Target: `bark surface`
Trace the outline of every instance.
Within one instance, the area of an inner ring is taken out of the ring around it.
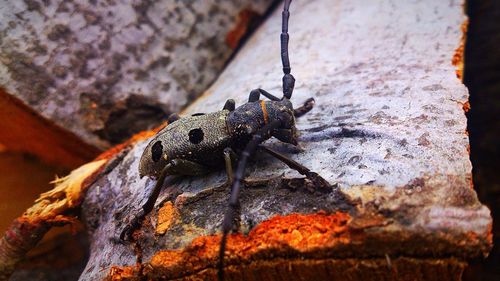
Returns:
[[[26,0],[22,1],[5,1],[0,9],[0,86],[46,118],[76,135],[85,142],[102,149],[123,141],[138,131],[157,126],[169,113],[178,111],[210,85],[223,68],[224,64],[249,26],[252,18],[263,14],[270,5],[270,1],[169,1],[48,1]]]
[[[344,274],[342,269],[355,267],[360,270],[344,276],[346,280],[362,280],[374,273],[382,279],[400,278],[409,280],[446,277],[450,280],[458,280],[467,260],[487,255],[491,245],[491,218],[488,209],[480,204],[472,187],[465,113],[468,97],[467,90],[458,77],[455,65],[461,62],[462,25],[465,20],[460,2],[428,1],[409,2],[393,1],[317,1],[293,1],[289,29],[292,73],[297,80],[293,100],[296,106],[311,96],[316,99],[316,108],[297,121],[301,133],[299,149],[271,140],[269,144],[341,187],[330,194],[314,192],[314,186],[276,160],[259,154],[248,170],[248,183],[241,196],[241,233],[229,236],[226,261],[229,279],[253,279],[273,278],[271,267],[286,279],[308,278],[313,274]],[[148,140],[143,140],[123,149],[111,168],[101,169],[101,174],[89,187],[82,206],[82,214],[91,239],[91,256],[80,280],[108,279],[139,279],[214,278],[220,237],[218,233],[226,207],[229,190],[224,184],[226,177],[222,170],[206,176],[178,178],[164,188],[153,212],[146,217],[132,244],[123,244],[117,239],[127,223],[140,211],[156,181],[138,176],[138,162]],[[275,11],[271,18],[257,31],[208,91],[183,113],[187,114],[220,110],[227,98],[234,98],[239,105],[245,102],[251,89],[260,87],[278,95],[281,91],[281,67],[279,56],[280,11]]]

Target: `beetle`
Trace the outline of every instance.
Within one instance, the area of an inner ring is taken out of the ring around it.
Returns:
[[[208,114],[198,113],[181,119],[177,114],[170,115],[168,125],[157,133],[144,150],[140,160],[139,173],[141,177],[146,176],[157,178],[157,182],[151,194],[142,211],[129,226],[127,226],[120,236],[122,240],[126,239],[152,209],[167,175],[177,175],[196,176],[205,174],[210,171],[225,166],[228,178],[227,182],[231,187],[231,194],[229,200],[229,207],[222,224],[222,237],[219,255],[219,279],[223,279],[223,260],[227,236],[233,225],[233,221],[238,207],[239,192],[248,159],[258,149],[271,155],[308,178],[317,186],[330,187],[329,183],[320,176],[297,162],[278,152],[261,144],[272,136],[280,141],[294,145],[298,145],[298,132],[296,126],[296,119],[310,111],[314,105],[314,99],[310,98],[300,107],[294,109],[290,100],[294,89],[295,79],[291,73],[288,51],[289,36],[288,31],[289,7],[292,0],[285,0],[282,15],[282,30],[280,38],[281,48],[281,57],[284,75],[282,80],[283,92],[283,97],[279,98],[262,89],[252,90],[249,95],[248,102],[236,108],[235,102],[231,99],[227,100],[222,110]],[[237,170],[233,173],[232,163],[238,158]],[[269,100],[260,100],[261,95]]]

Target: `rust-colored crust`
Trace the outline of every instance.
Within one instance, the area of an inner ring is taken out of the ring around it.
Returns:
[[[0,86],[0,118],[3,122],[0,122],[0,142],[9,150],[29,153],[37,156],[41,159],[48,163],[68,168],[75,168],[93,159],[100,151],[98,148],[86,143],[72,133],[60,127],[38,114],[12,95],[9,94]]]
[[[467,113],[471,108],[470,103],[471,102],[467,101],[463,103],[462,107],[464,111],[465,112]]]
[[[468,25],[469,21],[465,20],[461,25],[462,35],[459,45],[456,49],[453,55],[452,59],[452,63],[456,68],[456,73],[457,77],[461,80],[463,80],[464,63],[464,54],[465,46],[467,35]]]
[[[407,257],[391,263],[406,280],[410,275],[409,264],[436,266],[446,275],[460,276],[465,264],[462,260],[483,255],[483,243],[488,243],[473,233],[468,233],[459,237],[446,233],[426,233],[418,234],[399,231],[391,231],[390,227],[383,217],[365,215],[359,219],[354,219],[348,214],[340,212],[329,214],[321,212],[307,215],[297,214],[274,217],[258,225],[248,235],[234,234],[229,236],[226,253],[226,265],[230,276],[229,280],[253,279],[270,280],[277,271],[286,270],[287,266],[303,268],[291,272],[289,277],[296,277],[305,274],[304,278],[312,274],[317,274],[315,267],[323,267],[324,272],[340,272],[349,266],[361,265],[372,262],[374,273],[387,267],[387,260],[391,257]],[[204,280],[215,279],[220,241],[220,235],[199,237],[183,250],[166,250],[156,253],[148,263],[139,266],[123,267],[113,267],[108,276],[109,280],[132,280],[138,278],[174,280],[181,278],[192,280]],[[358,272],[352,276],[364,277],[369,270],[362,273]],[[464,249],[459,245],[482,245]],[[354,277],[345,280],[362,280]],[[399,272],[399,266],[406,268]],[[427,274],[422,273],[422,281]],[[450,255],[457,259],[449,259]]]
[[[250,27],[251,27],[252,23],[256,18],[260,16],[257,12],[249,9],[242,9],[238,15],[236,24],[232,30],[227,33],[225,41],[228,46],[232,49],[236,49],[244,35],[248,32]]]
[[[172,202],[168,201],[159,209],[158,214],[158,220],[155,232],[157,235],[161,235],[165,234],[167,230],[171,227],[174,222],[179,219],[179,213]]]

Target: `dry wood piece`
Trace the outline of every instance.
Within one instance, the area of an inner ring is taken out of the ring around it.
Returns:
[[[74,1],[5,1],[0,10],[0,84],[8,94],[13,95],[46,118],[79,137],[84,142],[102,149],[125,140],[135,132],[156,126],[171,112],[177,112],[209,86],[220,72],[225,63],[255,17],[263,14],[270,5],[270,1],[185,1]],[[29,134],[21,132],[14,136],[18,139],[28,138]]]
[[[228,277],[235,280],[247,276],[269,277],[277,273],[285,278],[309,276],[318,265],[333,273],[352,265],[360,267],[350,278],[359,281],[367,274],[379,272],[385,278],[411,276],[423,280],[429,277],[457,280],[468,259],[486,255],[491,247],[491,220],[488,209],[480,204],[471,185],[471,166],[467,153],[468,143],[463,105],[467,103],[467,90],[456,76],[452,59],[462,37],[461,26],[465,19],[460,3],[425,1],[411,3],[383,1],[367,5],[365,1],[293,1],[290,23],[290,53],[292,72],[297,80],[293,101],[298,105],[312,95],[316,100],[316,108],[298,121],[302,150],[298,151],[279,143],[271,144],[277,149],[291,153],[293,158],[334,183],[338,183],[346,197],[336,194],[325,195],[310,192],[302,186],[308,184],[281,163],[263,156],[249,169],[249,181],[254,183],[242,192],[241,230],[244,234],[230,235],[227,253]],[[138,177],[137,166],[146,142],[137,144],[114,170],[94,184],[87,195],[83,208],[85,220],[91,231],[92,246],[90,260],[81,278],[138,278],[145,275],[149,278],[214,278],[220,237],[218,233],[228,194],[223,170],[204,177],[180,179],[163,190],[154,213],[146,218],[140,230],[135,233],[136,244],[121,244],[116,239],[131,217],[138,212],[154,184],[154,180]],[[185,114],[218,110],[227,98],[235,98],[238,104],[244,103],[251,89],[261,87],[273,93],[280,93],[281,80],[278,37],[281,18],[277,11],[256,33],[210,89],[187,110]],[[175,212],[167,208],[172,217],[166,219],[165,206],[173,205]],[[166,230],[160,227],[166,220],[170,227]]]
[[[93,161],[79,167],[63,178],[57,178],[53,181],[55,188],[40,195],[35,204],[26,210],[23,215],[16,219],[7,229],[0,241],[0,280],[4,280],[9,279],[18,264],[24,259],[26,255],[43,237],[51,227],[69,224],[73,226],[77,218],[75,213],[80,207],[89,186],[100,177],[104,176],[117,165],[132,145],[155,134],[157,130],[153,130],[135,135],[126,142],[110,149],[100,155]]]
[[[480,204],[472,187],[464,107],[468,98],[467,89],[456,76],[452,59],[462,37],[461,26],[465,19],[461,3],[425,0],[420,2],[378,1],[369,4],[365,1],[297,0],[292,4],[289,30],[292,73],[297,79],[293,102],[297,105],[313,95],[317,106],[299,121],[301,150],[271,140],[270,145],[340,186],[340,191],[329,194],[314,192],[314,186],[281,163],[260,154],[248,170],[247,187],[241,192],[241,233],[229,235],[226,260],[228,280],[264,280],[279,276],[284,279],[324,279],[334,276],[350,280],[366,280],[368,276],[377,276],[381,279],[458,280],[468,260],[486,255],[491,247],[491,218],[488,209]],[[82,206],[82,214],[92,242],[90,259],[80,279],[140,280],[145,277],[149,279],[214,279],[220,238],[219,231],[229,192],[224,171],[215,172],[207,176],[179,178],[164,188],[154,210],[134,234],[134,244],[122,243],[118,238],[125,226],[140,210],[155,183],[152,179],[138,177],[139,159],[147,143],[144,139],[121,151],[122,158],[90,185]],[[209,90],[183,113],[187,114],[219,110],[228,98],[234,98],[238,104],[244,103],[251,89],[260,87],[276,94],[280,93],[281,78],[278,35],[281,27],[280,11],[276,11],[248,42]]]

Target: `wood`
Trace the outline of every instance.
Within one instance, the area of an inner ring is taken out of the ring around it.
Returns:
[[[226,1],[222,4],[215,0],[198,2],[172,1],[166,0],[151,2],[121,1],[38,1],[5,1],[0,10],[0,86],[4,88],[6,93],[22,101],[33,111],[80,138],[82,142],[103,149],[126,140],[136,132],[159,125],[172,112],[177,112],[205,90],[214,80],[254,20],[263,14],[270,5],[271,1]],[[17,140],[23,139],[24,135],[15,135]]]
[[[0,88],[0,119],[5,121],[0,123],[0,142],[10,151],[22,152],[36,155],[45,162],[54,165],[65,167],[69,169],[80,166],[93,159],[100,151],[99,149],[82,141],[79,137],[68,131],[63,129],[34,111],[17,98],[10,95]]]
[[[312,191],[314,186],[283,164],[265,155],[258,155],[248,170],[247,187],[242,191],[240,233],[229,235],[226,262],[231,279],[263,280],[270,276],[272,266],[286,280],[324,276],[325,272],[350,280],[366,280],[368,276],[377,275],[383,280],[430,280],[434,279],[458,280],[468,260],[485,257],[491,248],[491,219],[489,210],[480,203],[472,186],[464,110],[468,97],[467,90],[458,78],[452,60],[463,36],[461,26],[465,20],[461,3],[425,0],[419,2],[385,1],[296,1],[292,3],[289,31],[292,74],[297,78],[293,101],[297,106],[313,95],[317,106],[298,121],[301,149],[271,141],[269,145],[340,186],[340,191],[327,194]],[[81,208],[83,220],[90,234],[90,259],[80,279],[138,280],[143,279],[214,279],[220,237],[219,232],[229,193],[222,170],[203,177],[178,178],[164,188],[154,210],[134,234],[134,243],[125,244],[118,240],[121,231],[140,210],[156,181],[138,176],[138,162],[148,140],[136,139],[123,149],[108,168],[98,170],[99,177],[89,185]],[[238,106],[245,102],[251,89],[259,87],[279,96],[282,75],[279,54],[280,11],[275,11],[265,24],[254,34],[208,91],[182,114],[220,110],[227,98],[234,98]]]
[[[456,258],[445,273],[457,280],[460,275],[452,272],[452,268],[461,271],[466,260],[487,255],[491,245],[491,219],[488,209],[480,204],[471,185],[471,165],[469,160],[464,109],[468,97],[466,88],[456,76],[452,60],[463,36],[461,27],[465,19],[460,3],[425,1],[414,3],[382,1],[368,5],[363,1],[324,1],[293,1],[290,22],[290,56],[293,73],[297,80],[293,101],[298,105],[312,95],[316,100],[316,108],[298,121],[302,151],[294,151],[290,147],[274,142],[272,147],[291,154],[292,158],[340,185],[345,196],[324,196],[299,188],[307,183],[279,162],[261,155],[249,171],[249,179],[255,186],[242,192],[242,230],[245,234],[252,225],[258,225],[248,236],[234,235],[229,238],[227,265],[252,268],[250,261],[256,262],[271,259],[361,259],[366,255],[383,259],[385,255],[417,259],[431,256],[445,263],[450,256]],[[164,189],[154,213],[147,217],[133,245],[123,245],[115,240],[131,215],[138,212],[154,184],[154,180],[138,177],[137,164],[146,142],[137,144],[114,170],[100,180],[89,191],[83,206],[84,217],[91,230],[93,243],[89,262],[81,278],[103,278],[112,266],[128,265],[136,277],[145,274],[150,278],[200,277],[216,265],[220,223],[226,206],[228,190],[222,185],[225,179],[223,170],[206,177],[181,179]],[[281,19],[277,11],[253,36],[208,92],[187,109],[186,114],[220,109],[226,99],[235,98],[238,105],[245,101],[251,89],[260,87],[276,94],[280,92],[279,30]],[[293,213],[311,214],[320,210],[347,217],[338,236],[321,235],[335,229],[336,225],[326,226],[316,217],[307,217],[298,225]],[[167,220],[171,226],[163,235],[154,235],[163,204],[174,204],[176,217]],[[305,224],[322,226],[307,235],[303,233]],[[289,224],[286,233],[275,231]],[[270,219],[276,215],[283,215],[283,220]],[[107,275],[114,279],[116,268]]]

